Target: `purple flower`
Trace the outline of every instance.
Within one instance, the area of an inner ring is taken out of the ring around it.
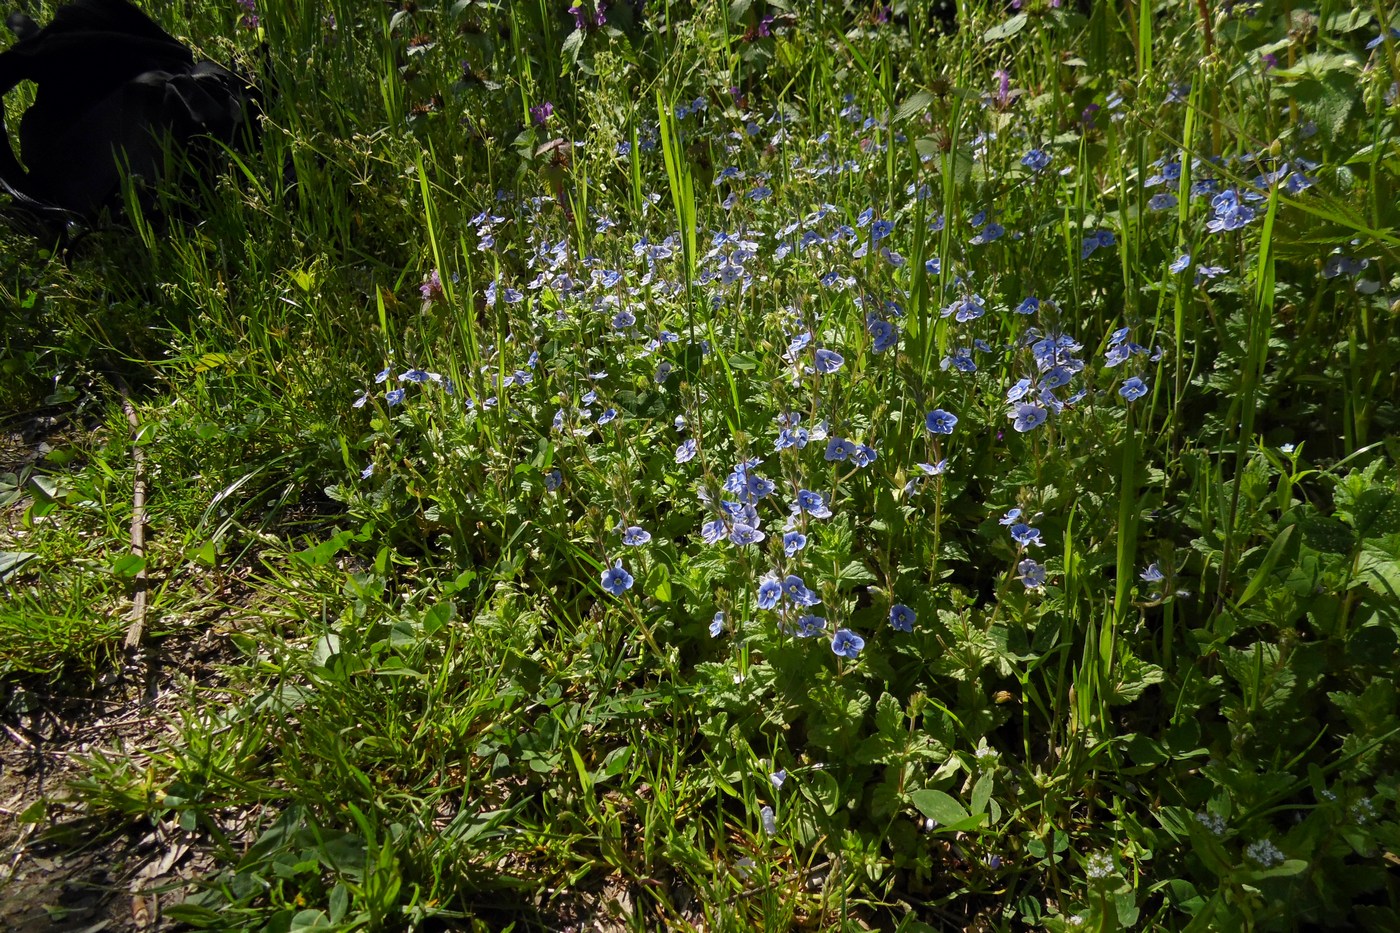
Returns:
[[[420,294],[425,301],[439,299],[443,297],[444,292],[439,273],[437,269],[433,269],[424,283],[420,285]]]
[[[535,125],[540,126],[544,126],[555,110],[552,102],[547,101],[528,110]]]

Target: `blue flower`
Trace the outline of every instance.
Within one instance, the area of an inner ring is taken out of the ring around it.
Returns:
[[[823,617],[811,614],[805,614],[797,619],[794,635],[800,638],[812,637],[825,629],[827,620]]]
[[[1136,376],[1128,378],[1119,389],[1119,394],[1130,402],[1135,401],[1148,393],[1148,388],[1141,378]]]
[[[362,471],[360,475],[362,479],[368,479],[375,473],[375,466],[373,462],[370,462]]]
[[[607,424],[616,418],[618,413],[617,413],[616,409],[610,407],[598,418],[597,423],[600,426]]]
[[[1040,538],[1040,533],[1038,529],[1034,528],[1023,522],[1016,522],[1009,527],[1010,534],[1013,540],[1022,548],[1033,545],[1043,547],[1043,543]]]
[[[725,615],[723,611],[717,611],[714,615],[709,627],[709,633],[712,638],[718,637],[723,631],[725,619]]]
[[[844,358],[837,352],[826,349],[817,349],[814,355],[816,372],[823,374],[833,373],[840,369],[844,363]]]
[[[1032,295],[1025,299],[1014,309],[1015,313],[1026,315],[1032,315],[1038,313],[1040,306],[1040,301],[1037,297]]]
[[[635,316],[632,312],[625,310],[621,310],[615,314],[611,321],[611,325],[614,329],[621,330],[633,326],[636,322]]]
[[[633,577],[622,567],[622,563],[619,558],[612,567],[604,570],[601,577],[602,587],[614,596],[620,596],[633,586]]]
[[[650,533],[641,527],[633,525],[628,527],[623,533],[622,538],[622,544],[629,546],[641,546],[651,541],[652,537]]]
[[[1017,566],[1018,579],[1022,581],[1026,589],[1035,589],[1044,585],[1046,578],[1046,572],[1044,566],[1032,559],[1028,558],[1019,562]]]
[[[764,577],[760,584],[757,594],[757,604],[759,609],[770,610],[776,607],[782,596],[782,586],[775,576],[771,575]]]
[[[868,328],[872,338],[872,349],[876,354],[881,353],[895,345],[898,339],[899,330],[896,326],[880,319],[876,318],[870,321]]]
[[[896,604],[890,608],[889,619],[891,627],[898,631],[905,632],[912,632],[916,616],[914,610],[903,604]]]
[[[826,461],[845,461],[856,453],[857,447],[854,443],[840,437],[831,437],[828,442],[824,456]]]
[[[810,606],[819,604],[821,601],[815,592],[806,587],[801,577],[789,574],[782,582],[783,593],[787,600],[797,606]]]
[[[742,522],[736,522],[729,536],[731,543],[738,547],[759,543],[766,539],[766,534],[755,526]]]
[[[1052,160],[1052,156],[1041,149],[1036,148],[1032,148],[1021,158],[1021,164],[1035,172],[1039,173],[1049,166]]]
[[[1045,409],[1030,403],[1017,404],[1010,415],[1014,420],[1013,428],[1018,432],[1025,433],[1033,430],[1045,422],[1048,415]]]
[[[399,381],[420,384],[427,382],[430,378],[428,373],[421,369],[414,368],[406,371],[399,376]]]
[[[790,557],[794,556],[806,546],[807,542],[807,536],[799,532],[793,531],[784,534],[783,539],[784,552]]]
[[[794,506],[794,512],[804,511],[816,518],[829,518],[832,514],[823,495],[819,493],[803,489],[798,492],[797,501]]]
[[[678,447],[675,454],[675,462],[679,464],[687,462],[693,459],[697,453],[697,441],[693,438],[689,438],[682,442]]]
[[[886,220],[875,221],[871,228],[871,236],[873,241],[878,242],[888,236],[893,231],[893,223]]]
[[[1165,577],[1156,562],[1152,562],[1141,572],[1140,577],[1144,582],[1151,583],[1161,582]]]
[[[545,474],[544,480],[546,489],[551,492],[558,490],[562,484],[563,479],[561,471],[557,469],[553,469]]]
[[[402,402],[406,394],[405,390],[401,388],[397,388],[386,393],[385,399],[389,407],[395,406]]]
[[[841,657],[852,659],[857,657],[865,645],[864,639],[848,629],[838,629],[831,643],[831,648],[834,653]]]
[[[934,434],[951,435],[958,421],[957,416],[941,409],[936,409],[926,415],[926,427],[929,432]]]
[[[1018,507],[1010,509],[999,521],[1000,525],[1009,526],[1017,522],[1022,514],[1022,509]]]

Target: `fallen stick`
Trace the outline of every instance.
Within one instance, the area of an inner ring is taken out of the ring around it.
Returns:
[[[142,561],[134,580],[134,588],[130,622],[125,639],[125,647],[129,654],[139,648],[143,636],[147,610],[147,571],[145,565],[146,484],[144,450],[139,442],[140,422],[131,401],[128,386],[118,378],[115,383],[122,400],[122,408],[131,430],[133,470],[134,474],[132,504],[133,508],[130,529],[130,543],[131,553]]]

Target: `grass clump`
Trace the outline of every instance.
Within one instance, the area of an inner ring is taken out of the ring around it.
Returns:
[[[216,870],[168,915],[207,928],[529,926],[614,903],[635,928],[1290,928],[1300,923],[1388,930],[1399,923],[1394,878],[1400,539],[1396,197],[1396,23],[1387,11],[1320,5],[957,5],[822,4],[430,4],[402,9],[288,3],[249,19],[169,10],[177,29],[245,52],[267,40],[278,96],[269,109],[266,153],[212,187],[205,221],[150,239],[124,272],[101,240],[64,267],[22,263],[13,295],[54,332],[92,338],[44,345],[33,326],[6,359],[70,373],[95,351],[141,372],[155,540],[146,565],[165,571],[156,617],[215,603],[238,657],[221,692],[193,695],[177,737],[143,763],[103,753],[78,787],[89,813],[112,823],[171,819],[215,852]],[[117,634],[99,627],[66,658],[41,662],[74,613],[34,607],[67,591],[115,604],[124,596],[120,443],[33,472],[90,493],[24,499],[24,551],[0,625],[21,632],[7,671],[68,671]],[[164,353],[126,354],[110,331],[82,330],[99,295],[109,307],[149,307]],[[66,559],[79,535],[101,542],[94,560]],[[228,574],[249,585],[237,601],[214,585]]]

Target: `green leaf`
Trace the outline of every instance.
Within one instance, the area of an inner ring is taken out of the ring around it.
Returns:
[[[319,567],[324,566],[330,562],[336,554],[348,544],[355,535],[350,531],[342,531],[331,538],[318,544],[295,553],[293,557],[300,562],[309,567]]]
[[[301,930],[322,929],[328,928],[332,925],[323,911],[316,909],[305,909],[300,911],[292,918],[288,933],[296,933]]]
[[[1028,21],[1028,15],[1023,12],[1015,15],[1003,22],[986,30],[983,36],[983,41],[990,43],[1010,38],[1016,35],[1024,29]]]
[[[973,788],[970,801],[970,810],[972,814],[980,814],[986,812],[994,787],[994,775],[990,771],[982,774]]]
[[[841,804],[841,793],[835,777],[827,770],[815,770],[807,773],[803,778],[801,785],[803,796],[820,807],[827,816],[834,816]]]
[[[435,634],[448,624],[456,615],[456,605],[449,601],[434,604],[423,616],[422,623],[423,632],[427,635]]]
[[[933,819],[941,826],[948,826],[960,823],[968,819],[970,814],[956,799],[941,791],[930,789],[911,792],[910,802],[927,818]]]
[[[30,561],[38,557],[38,553],[18,551],[6,551],[0,550],[0,582],[6,581]]]
[[[928,90],[920,90],[898,107],[895,116],[896,121],[903,121],[920,115],[929,110],[934,101],[933,95]]]
[[[146,561],[144,557],[135,554],[127,553],[115,559],[112,564],[113,575],[122,580],[133,580],[146,568]]]
[[[667,603],[672,599],[672,586],[668,568],[663,564],[657,563],[652,569],[649,575],[646,589],[660,602]]]

